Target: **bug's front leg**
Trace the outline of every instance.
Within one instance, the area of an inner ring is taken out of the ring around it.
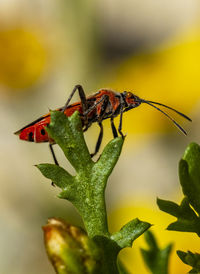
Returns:
[[[53,157],[54,162],[58,167],[59,165],[59,164],[55,155],[55,153],[53,149],[53,145],[56,143],[49,143],[49,146],[51,153]],[[54,186],[56,185],[52,182],[51,185]]]
[[[114,123],[114,119],[113,115],[110,119],[111,125],[111,127],[113,135],[114,138],[118,137],[118,134]]]
[[[118,128],[118,131],[122,138],[125,138],[126,134],[125,136],[122,132],[122,128],[123,114],[123,108],[121,108],[120,111],[120,120]]]
[[[94,153],[91,153],[90,156],[93,157],[97,154],[101,145],[103,137],[103,126],[101,122],[98,123],[98,124],[100,127],[100,131],[96,144]]]
[[[59,166],[59,164],[55,155],[55,153],[52,146],[55,144],[53,143],[49,143],[49,147],[53,158],[55,164]]]

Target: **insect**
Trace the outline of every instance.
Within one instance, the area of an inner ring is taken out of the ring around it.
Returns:
[[[123,116],[124,112],[128,111],[139,106],[139,105],[143,103],[147,104],[156,109],[162,113],[174,123],[179,129],[182,133],[187,134],[185,130],[170,116],[156,105],[167,108],[175,112],[187,120],[192,121],[189,117],[173,108],[158,102],[151,101],[142,99],[130,92],[125,91],[121,93],[117,92],[107,89],[101,89],[96,93],[88,97],[86,97],[85,93],[81,85],[76,85],[70,95],[65,105],[57,110],[64,112],[65,115],[69,117],[76,111],[79,111],[82,122],[83,131],[86,131],[93,123],[97,122],[100,128],[100,130],[95,149],[94,153],[91,154],[91,158],[98,153],[102,141],[103,135],[103,127],[102,122],[106,119],[110,119],[111,127],[114,138],[118,137],[119,133],[123,138],[122,128]],[[49,145],[55,164],[59,165],[58,164],[52,145],[56,143],[49,137],[45,128],[50,122],[50,113],[42,116],[33,122],[14,133],[18,135],[20,139],[27,141],[39,143],[44,142],[49,142]],[[80,102],[70,104],[71,99],[76,91],[78,91],[80,98]],[[117,130],[114,123],[114,118],[119,115],[120,119]]]

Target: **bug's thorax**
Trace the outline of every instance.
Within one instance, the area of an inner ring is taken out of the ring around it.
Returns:
[[[88,103],[97,104],[97,105],[94,112],[93,111],[93,115],[97,115],[97,116],[101,115],[102,112],[105,105],[105,100],[104,102],[103,98],[107,97],[108,103],[106,106],[105,114],[105,118],[111,114],[115,113],[115,112],[121,103],[120,97],[121,99],[121,94],[117,92],[107,89],[102,89],[97,92],[97,93],[90,97],[88,97],[87,101]],[[92,102],[90,101],[95,100]]]

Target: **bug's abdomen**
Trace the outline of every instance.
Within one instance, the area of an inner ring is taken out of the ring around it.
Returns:
[[[20,131],[16,132],[16,134],[18,134],[20,139],[22,140],[39,143],[53,141],[48,135],[47,130],[46,132],[45,127],[47,127],[50,122],[50,115],[49,113],[38,119],[34,122],[21,129]],[[64,112],[66,116],[71,116],[75,111],[79,111],[80,115],[82,112],[82,108],[80,104],[74,104],[70,106]],[[62,109],[56,109],[60,111]]]
[[[16,134],[20,136],[18,137],[22,140],[39,143],[44,142],[53,142],[53,140],[49,137],[47,132],[45,128],[50,122],[50,113],[47,114],[39,118],[30,124],[24,127],[15,133]],[[81,104],[79,102],[71,105],[64,111],[64,114],[69,117],[77,110],[80,114],[82,122],[83,127],[84,125],[83,112]],[[59,108],[58,111],[62,111],[62,108]],[[91,112],[90,117],[92,113]]]
[[[47,132],[45,129],[45,128],[50,122],[50,117],[47,117],[45,118],[39,122],[23,129],[21,131],[19,134],[19,138],[22,140],[39,143],[40,142],[47,142],[49,141],[49,137]]]

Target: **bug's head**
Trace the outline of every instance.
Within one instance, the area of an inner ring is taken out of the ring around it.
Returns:
[[[132,108],[134,108],[140,105],[141,103],[141,101],[139,97],[135,95],[131,92],[124,91],[123,94],[124,100],[127,106],[127,107]]]
[[[139,98],[139,97],[130,92],[124,91],[122,94],[124,101],[125,105],[126,104],[124,112],[125,111],[126,111],[136,107],[143,103],[147,104],[156,109],[160,112],[162,113],[174,123],[185,135],[187,135],[186,131],[170,116],[164,111],[155,105],[157,105],[162,106],[175,112],[184,118],[190,121],[192,121],[189,117],[173,108],[158,102],[151,101]]]

